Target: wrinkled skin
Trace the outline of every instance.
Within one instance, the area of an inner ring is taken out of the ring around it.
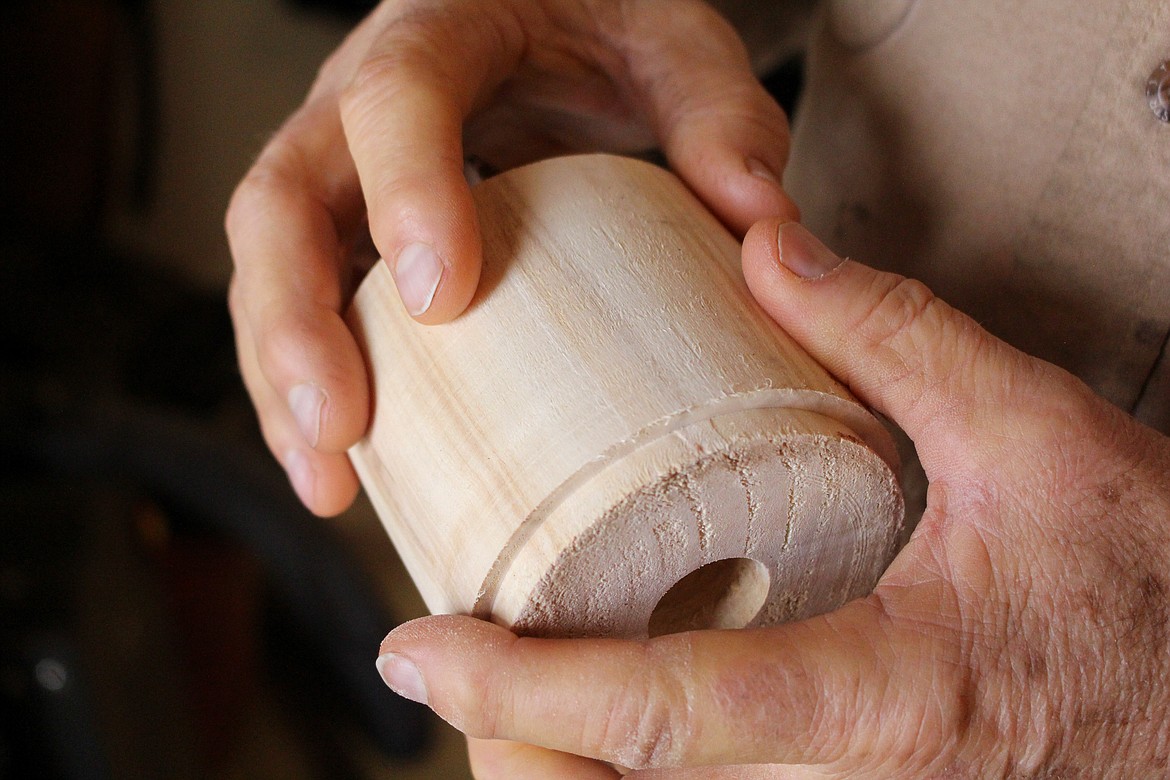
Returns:
[[[474,291],[479,265],[478,233],[461,167],[468,152],[500,168],[565,150],[662,147],[675,170],[733,230],[746,231],[743,268],[751,289],[770,315],[868,404],[898,423],[912,437],[930,481],[927,512],[872,596],[815,619],[758,631],[684,633],[648,641],[519,639],[500,627],[458,616],[425,617],[394,630],[383,644],[379,667],[393,687],[428,704],[469,737],[472,766],[479,778],[615,777],[608,762],[635,769],[633,777],[1156,777],[1170,774],[1170,439],[1134,422],[1065,372],[1012,349],[913,282],[835,258],[795,222],[796,211],[777,183],[788,150],[785,119],[754,82],[735,35],[703,6],[689,1],[491,0],[470,5],[437,1],[384,3],[326,63],[307,101],[270,143],[234,197],[226,222],[237,268],[231,295],[242,369],[270,446],[308,507],[324,515],[344,508],[358,488],[344,453],[368,424],[367,376],[340,314],[373,244],[394,270],[400,248],[422,240],[443,262],[440,282],[420,321],[434,324],[458,315]]]

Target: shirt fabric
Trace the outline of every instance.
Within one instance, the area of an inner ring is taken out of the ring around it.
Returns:
[[[1079,3],[1039,0],[833,0],[822,7],[808,55],[806,87],[794,126],[793,149],[784,184],[801,208],[805,224],[839,254],[917,278],[1000,337],[1030,353],[1069,369],[1109,400],[1166,433],[1170,428],[1170,213],[1170,125],[1156,117],[1146,96],[1146,80],[1170,55],[1170,0],[1102,0]]]

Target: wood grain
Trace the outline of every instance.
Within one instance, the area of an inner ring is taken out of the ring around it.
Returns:
[[[738,243],[672,174],[625,158],[592,155],[548,160],[489,179],[474,189],[484,244],[484,271],[478,296],[466,314],[446,326],[419,326],[406,315],[385,264],[374,267],[357,294],[349,319],[370,366],[374,403],[371,430],[349,453],[368,493],[431,611],[480,615],[529,634],[639,636],[698,625],[759,625],[823,612],[870,590],[890,559],[903,515],[893,448],[885,429],[757,307],[741,278]]]

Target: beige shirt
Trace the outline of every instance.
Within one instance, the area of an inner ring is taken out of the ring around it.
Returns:
[[[1000,336],[1031,353],[1070,369],[1110,400],[1164,431],[1170,431],[1170,241],[1170,125],[1154,115],[1146,95],[1147,79],[1170,55],[1170,0],[832,0],[822,10],[809,54],[807,87],[796,121],[793,154],[784,182],[801,207],[807,224],[839,253],[917,278]]]

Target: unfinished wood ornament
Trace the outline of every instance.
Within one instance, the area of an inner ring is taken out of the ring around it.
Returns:
[[[405,313],[386,264],[376,264],[357,294],[349,319],[367,358],[374,393],[373,425],[349,455],[393,542],[432,612],[480,615],[528,635],[646,637],[685,629],[757,626],[823,613],[870,591],[890,560],[903,516],[892,442],[882,425],[767,317],[750,296],[739,267],[739,244],[672,174],[645,163],[600,154],[543,161],[485,181],[473,188],[482,232],[485,265],[476,301],[456,322],[437,326],[418,325]]]

